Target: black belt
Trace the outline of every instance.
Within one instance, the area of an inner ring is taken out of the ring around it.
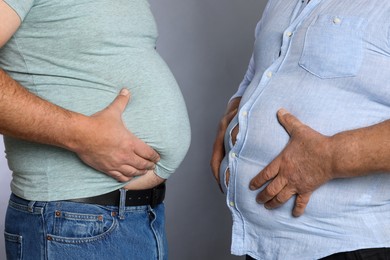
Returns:
[[[137,206],[150,205],[152,208],[159,204],[162,203],[165,197],[165,183],[163,183],[151,189],[143,190],[127,190],[126,195],[125,206]],[[82,203],[103,205],[104,206],[119,206],[120,200],[120,192],[121,191],[117,190],[112,192],[97,196],[85,198],[74,199],[66,200],[68,201]]]

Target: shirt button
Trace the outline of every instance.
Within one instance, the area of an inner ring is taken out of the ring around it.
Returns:
[[[340,24],[341,23],[341,19],[337,17],[336,16],[333,20],[333,23],[336,24]]]
[[[230,201],[229,205],[232,207],[236,206],[234,205],[236,204],[232,201]]]
[[[232,153],[231,156],[234,158],[237,156],[236,153]]]
[[[248,113],[246,112],[248,111],[245,111],[241,114],[245,117],[246,117]]]
[[[271,71],[268,71],[266,74],[267,77],[270,78],[274,75],[273,74]]]
[[[291,37],[293,34],[293,33],[289,31],[289,32],[286,33],[287,37]]]

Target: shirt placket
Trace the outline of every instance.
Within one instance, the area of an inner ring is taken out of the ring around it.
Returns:
[[[248,120],[253,106],[263,91],[270,83],[276,75],[287,55],[296,29],[309,13],[313,10],[315,2],[321,2],[318,0],[311,1],[311,7],[307,6],[308,0],[300,0],[294,10],[290,24],[283,34],[283,39],[282,44],[280,47],[280,56],[265,70],[257,87],[252,96],[241,108],[239,112],[238,119],[240,129],[235,146],[229,151],[229,164],[231,183],[228,188],[227,195],[227,203],[231,210],[235,224],[233,228],[233,233],[237,236],[233,237],[235,244],[244,247],[245,235],[244,237],[245,231],[244,223],[241,212],[237,206],[236,199],[237,194],[236,189],[236,178],[238,178],[237,169],[238,165],[240,162],[240,152],[242,149],[247,133]],[[239,242],[237,239],[238,237],[242,238]],[[239,190],[244,187],[238,187]]]

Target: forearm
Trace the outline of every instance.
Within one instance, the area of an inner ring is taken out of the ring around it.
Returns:
[[[386,172],[390,172],[390,119],[381,123],[368,127],[350,131],[343,132],[335,135],[330,138],[331,142],[332,159],[332,168],[336,178],[352,177],[366,175],[371,173]]]
[[[83,122],[88,120],[88,118],[80,114],[68,111],[40,98],[26,90],[10,77],[2,70],[0,70],[0,133],[4,135],[35,142],[58,146],[71,150],[75,149],[77,144],[82,136],[79,135],[82,133]]]

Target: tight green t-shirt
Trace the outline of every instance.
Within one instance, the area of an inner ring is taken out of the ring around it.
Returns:
[[[123,115],[123,119],[128,129],[158,152],[162,158],[156,168],[156,174],[163,178],[168,178],[180,164],[188,150],[190,139],[190,129],[186,107],[182,95],[172,74],[155,49],[157,29],[147,0],[23,0],[5,0],[18,14],[22,20],[21,26],[16,33],[0,51],[0,67],[31,92],[61,107],[87,115],[93,114],[109,105],[123,87],[129,88],[132,98]],[[13,173],[11,188],[15,194],[26,199],[50,201],[98,195],[117,189],[125,185],[86,165],[72,152],[56,147],[5,137],[4,140],[9,167]]]

